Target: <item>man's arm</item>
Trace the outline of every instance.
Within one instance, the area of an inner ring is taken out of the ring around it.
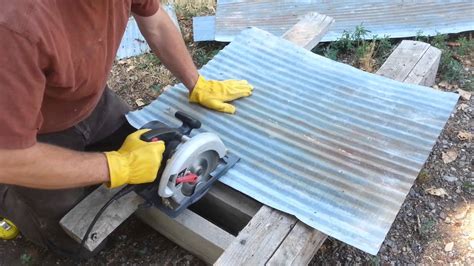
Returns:
[[[141,32],[154,53],[159,57],[162,62],[190,91],[189,97],[189,101],[193,103],[197,103],[210,109],[232,114],[236,112],[236,108],[228,102],[244,97],[251,96],[253,88],[246,80],[229,80],[223,81],[207,80],[203,77],[199,75],[190,55],[179,32],[167,14],[160,8],[155,14],[149,17],[143,17],[134,15]]]
[[[103,183],[107,183],[109,187],[117,187],[127,184],[140,184],[154,181],[161,163],[165,146],[163,141],[151,142],[145,142],[139,137],[148,130],[139,130],[129,135],[118,151],[100,153],[78,152],[47,144],[37,143],[30,148],[13,150],[0,149],[0,184],[9,184],[44,189],[58,189],[80,187]]]
[[[198,80],[199,75],[190,55],[186,47],[183,39],[180,33],[166,12],[161,8],[153,15],[149,17],[143,17],[136,15],[134,15],[141,32],[144,36],[153,52],[157,55],[163,64],[191,91],[194,87]]]
[[[109,181],[109,175],[106,157],[103,153],[94,153],[78,152],[47,144],[38,143],[27,149],[10,150],[0,149],[0,183],[45,189],[59,189],[86,186],[103,183]]]

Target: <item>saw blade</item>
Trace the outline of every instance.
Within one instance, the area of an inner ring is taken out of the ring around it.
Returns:
[[[177,147],[171,158],[167,160],[166,165],[160,178],[160,183],[158,191],[159,197],[166,198],[172,197],[175,202],[180,202],[183,198],[192,196],[199,187],[209,180],[209,174],[217,167],[220,158],[224,157],[226,153],[226,148],[218,136],[213,133],[206,132],[187,139]]]
[[[186,168],[188,172],[196,174],[198,176],[195,183],[185,183],[181,184],[181,191],[183,195],[190,196],[194,193],[196,187],[203,183],[207,182],[210,178],[210,173],[215,170],[219,162],[219,158],[216,152],[212,151],[207,151],[198,155],[194,161]]]

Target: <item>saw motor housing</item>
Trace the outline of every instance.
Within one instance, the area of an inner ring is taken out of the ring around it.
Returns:
[[[180,127],[174,128],[158,121],[152,121],[141,128],[150,130],[142,135],[141,140],[149,142],[162,140],[166,143],[161,166],[157,174],[157,179],[151,184],[138,185],[136,190],[146,201],[146,205],[156,206],[171,217],[176,217],[186,208],[200,199],[221,176],[240,159],[234,155],[228,154],[225,145],[217,135],[209,132],[199,133],[191,137],[192,130],[202,127],[200,121],[178,110],[174,116],[183,123]]]

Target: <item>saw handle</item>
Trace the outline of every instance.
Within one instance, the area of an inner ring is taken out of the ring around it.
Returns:
[[[141,135],[140,139],[147,142],[152,142],[161,140],[165,142],[166,143],[168,143],[175,140],[180,141],[183,136],[183,134],[176,129],[170,128],[162,128],[158,129],[153,129]]]
[[[185,135],[189,135],[192,130],[193,129],[197,129],[201,127],[201,123],[200,121],[185,113],[181,111],[177,111],[175,114],[175,117],[184,123],[182,125],[180,128],[181,133]]]

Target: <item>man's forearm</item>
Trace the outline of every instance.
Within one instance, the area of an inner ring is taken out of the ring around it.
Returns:
[[[142,33],[153,52],[157,55],[163,64],[190,90],[194,87],[198,79],[198,73],[181,35],[168,15],[161,9],[155,14],[149,17],[134,16]]]
[[[109,175],[107,161],[105,155],[101,153],[94,153],[78,152],[47,144],[37,143],[31,148],[19,150],[0,150],[0,182],[4,184],[12,184],[21,186],[45,189],[57,189],[79,187],[103,183],[109,181]]]

